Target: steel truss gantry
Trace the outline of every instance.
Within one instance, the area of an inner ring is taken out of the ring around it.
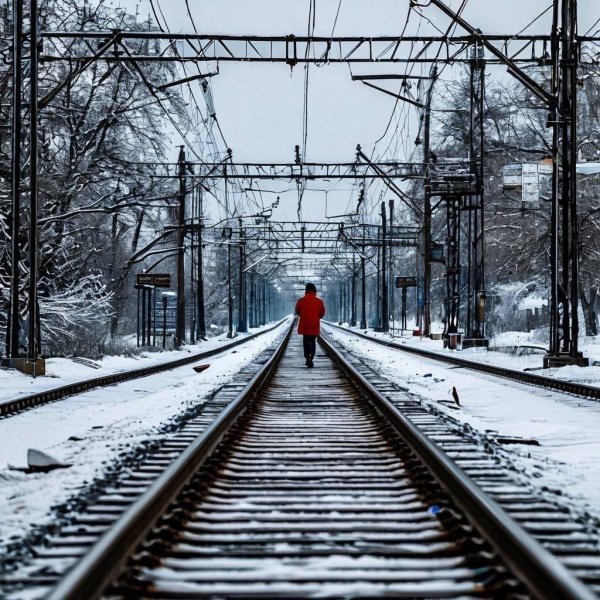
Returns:
[[[240,228],[227,228],[227,234],[223,235],[219,229],[214,230],[212,241],[217,244],[222,239],[241,240],[249,247],[254,246],[253,252],[265,252],[274,256],[285,253],[308,254],[361,254],[365,248],[390,247],[417,247],[421,227],[398,225],[388,227],[384,241],[381,226],[372,224],[339,222],[305,222],[283,221],[256,225],[251,225]],[[209,239],[205,234],[205,242]]]
[[[204,180],[224,179],[247,180],[286,180],[290,181],[326,179],[423,179],[425,175],[424,163],[412,162],[382,161],[376,163],[368,164],[361,162],[323,163],[312,162],[266,163],[256,163],[223,161],[219,163],[186,162],[190,169],[189,178]],[[176,171],[177,163],[164,163],[165,172],[152,175],[156,178],[176,178],[178,175]]]
[[[479,35],[429,35],[397,36],[338,36],[332,37],[285,35],[279,36],[231,35],[216,35],[151,31],[111,31],[70,32],[66,31],[43,31],[44,51],[40,59],[44,62],[59,61],[84,62],[92,60],[121,61],[138,60],[142,61],[215,62],[258,62],[283,63],[292,66],[301,63],[329,64],[334,63],[401,63],[468,62],[467,49],[478,41]],[[485,35],[486,39],[515,63],[538,64],[546,59],[551,39],[549,35],[520,35]],[[152,40],[161,44],[157,53],[140,52],[140,40]],[[84,40],[86,45],[73,47],[72,40]],[[496,57],[488,62],[501,63]],[[107,47],[104,52],[98,53],[99,48]],[[416,46],[418,51],[410,55]]]

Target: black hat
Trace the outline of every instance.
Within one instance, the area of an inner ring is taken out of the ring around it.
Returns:
[[[316,293],[317,291],[317,290],[316,286],[312,283],[307,283],[305,289],[305,291],[310,292],[308,291]]]

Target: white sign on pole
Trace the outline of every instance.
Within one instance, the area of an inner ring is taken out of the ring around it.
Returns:
[[[547,161],[543,161],[538,163],[515,163],[506,165],[503,170],[503,188],[505,192],[512,192],[520,195],[522,203],[530,203],[539,202],[541,198],[549,193],[552,173],[552,163]]]
[[[537,163],[524,163],[522,166],[522,201],[525,203],[538,201],[540,197],[540,187],[538,167]]]

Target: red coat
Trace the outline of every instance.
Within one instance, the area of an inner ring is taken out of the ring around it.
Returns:
[[[295,313],[300,316],[298,328],[298,334],[305,335],[319,336],[320,332],[320,320],[325,314],[325,307],[323,301],[313,292],[307,291],[304,296],[297,301],[295,309]]]

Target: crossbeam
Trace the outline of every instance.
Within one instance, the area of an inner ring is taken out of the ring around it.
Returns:
[[[188,163],[192,171],[187,177],[205,180],[219,179],[254,180],[266,179],[271,180],[281,179],[286,180],[347,179],[380,179],[384,178],[415,179],[425,179],[425,168],[423,163],[413,163],[389,161],[368,164],[358,162],[346,163],[249,163],[243,162],[235,163],[231,162],[217,163]],[[175,169],[176,165],[165,163],[165,172],[150,175],[154,178],[177,178],[178,174]]]
[[[150,31],[87,31],[83,32],[47,31],[40,34],[45,43],[40,60],[44,62],[68,60],[72,62],[90,60],[89,50],[69,44],[72,40],[85,40],[89,42],[106,42],[118,34],[120,39],[113,52],[106,52],[102,58],[107,61],[158,61],[197,62],[195,61],[284,63],[292,66],[302,63],[326,64],[331,63],[404,63],[469,62],[467,49],[482,36],[474,35],[454,35],[372,36],[339,36],[333,37],[285,35],[281,36],[215,35]],[[538,63],[546,58],[550,35],[506,34],[485,35],[486,40],[504,54],[510,56],[514,63]],[[151,40],[165,43],[157,54],[139,54],[139,40]],[[420,50],[431,46],[436,52],[420,52],[411,56],[415,43]],[[177,45],[177,52],[169,52],[169,46],[178,42],[191,42]],[[498,62],[493,56],[488,63]]]

